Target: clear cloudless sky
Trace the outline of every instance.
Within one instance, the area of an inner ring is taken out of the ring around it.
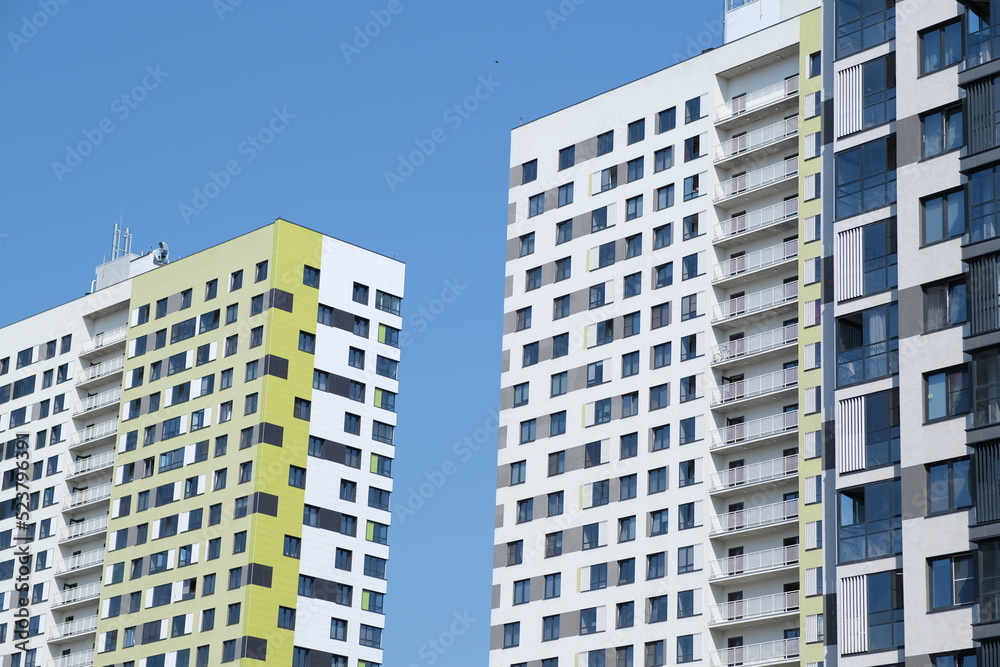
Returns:
[[[384,663],[398,667],[487,665],[507,190],[510,128],[673,64],[721,41],[722,0],[550,0],[518,2],[459,2],[454,0],[254,1],[0,0],[0,203],[0,271],[0,327],[80,296],[89,289],[95,267],[110,255],[113,226],[122,212],[139,252],[166,240],[174,256],[184,256],[270,223],[278,216],[407,262],[407,284],[403,316],[411,339],[402,356]],[[384,175],[437,131],[445,140],[392,190]],[[467,118],[446,112],[479,88],[481,76],[492,91]],[[240,171],[221,187],[204,187],[232,160]],[[684,100],[684,91],[664,91],[665,100]],[[466,438],[481,450],[455,447]],[[454,624],[456,613],[470,625]]]

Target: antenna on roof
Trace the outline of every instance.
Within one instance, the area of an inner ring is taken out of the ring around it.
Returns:
[[[118,258],[131,253],[131,248],[132,236],[129,228],[122,228],[123,218],[123,206],[122,206],[119,223],[115,224],[113,235],[113,243],[111,259],[112,261]]]

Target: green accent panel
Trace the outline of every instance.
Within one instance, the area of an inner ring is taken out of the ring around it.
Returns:
[[[374,405],[377,407],[381,406],[382,402],[382,396],[383,392],[380,388],[376,388],[374,394]]]
[[[378,455],[373,452],[370,456],[370,473],[377,473],[378,469]]]
[[[386,328],[384,324],[379,324],[378,337],[378,343],[386,343]]]
[[[373,541],[374,535],[374,522],[368,519],[366,526],[366,539],[369,541]]]

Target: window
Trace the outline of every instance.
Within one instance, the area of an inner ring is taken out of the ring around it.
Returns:
[[[575,145],[564,148],[559,151],[559,169],[560,171],[571,167],[575,165]]]
[[[260,282],[266,279],[268,274],[268,261],[265,260],[256,264],[255,269],[255,282]]]
[[[583,536],[582,549],[585,550],[593,549],[601,546],[600,541],[600,525],[596,523],[583,526]]]
[[[642,141],[645,137],[645,119],[642,119],[635,121],[628,124],[628,144],[630,145]]]
[[[701,97],[697,97],[689,100],[685,103],[685,123],[690,123],[699,119],[702,117],[701,108]]]
[[[695,562],[695,546],[686,546],[678,548],[678,574],[680,574],[695,571],[696,567]]]
[[[608,227],[607,207],[602,207],[591,212],[591,229],[592,233],[605,229]]]
[[[970,399],[971,383],[967,367],[963,366],[956,368],[925,375],[925,420],[929,421],[953,417],[959,415],[968,413],[970,409]]]
[[[642,216],[643,210],[643,198],[642,194],[626,200],[626,220],[632,220]]]
[[[521,184],[525,184],[534,181],[537,177],[537,159],[522,164],[521,171]]]
[[[822,64],[822,56],[821,52],[816,52],[809,55],[808,64],[808,75],[810,78],[818,76],[821,74]]]
[[[680,385],[680,402],[685,402],[696,399],[698,398],[697,389],[697,376],[694,375],[681,378]]]
[[[263,326],[259,326],[254,328],[250,332],[250,338],[249,347],[251,348],[256,347],[262,345],[263,339]]]
[[[673,167],[673,147],[671,146],[658,150],[654,154],[654,172],[657,173]]]
[[[561,515],[563,513],[564,503],[564,493],[560,491],[547,494],[547,516],[549,517]]]
[[[542,282],[541,267],[536,267],[526,271],[525,278],[525,291],[531,291],[540,288]]]
[[[895,0],[869,0],[863,4],[853,0],[836,0],[836,11],[837,58],[841,59],[895,38]]]
[[[561,334],[552,337],[552,357],[557,358],[565,356],[569,353],[569,339],[568,334]]]
[[[545,211],[544,193],[542,193],[529,197],[529,218],[539,215]]]
[[[518,331],[526,329],[531,327],[531,308],[530,306],[516,311],[516,330]]]
[[[695,417],[692,417],[680,420],[679,425],[680,432],[679,443],[681,446],[694,442],[698,439],[697,432],[697,423]]]
[[[972,506],[971,488],[969,483],[970,463],[969,459],[965,459],[927,466],[928,482],[928,509],[930,513],[935,513],[967,508]]]
[[[940,558],[928,559],[928,565],[930,572],[930,609],[938,609],[969,604],[973,604],[976,600],[974,569],[974,562],[971,553]]]
[[[683,240],[688,240],[701,235],[698,213],[683,218]]]
[[[836,214],[838,220],[881,208],[896,202],[896,155],[894,134],[836,154]]]
[[[678,528],[681,530],[691,529],[697,526],[696,519],[696,503],[685,503],[678,506]]]
[[[580,623],[579,634],[582,635],[597,633],[597,608],[595,607],[580,610]]]
[[[587,369],[587,387],[591,387],[605,383],[603,368],[604,370],[604,361],[599,361],[588,364]]]
[[[548,457],[548,476],[554,476],[562,474],[565,472],[565,451],[560,451],[558,452],[550,453]]]
[[[627,377],[638,374],[640,369],[639,367],[640,359],[639,352],[637,351],[623,355],[622,360],[622,377]]]
[[[698,265],[698,254],[696,253],[682,257],[682,280],[688,280],[700,275]]]
[[[667,508],[662,510],[654,511],[650,513],[650,536],[656,536],[666,534],[668,531],[668,512]]]
[[[684,156],[685,162],[691,161],[701,156],[700,136],[696,135],[685,140],[684,145]]]
[[[674,193],[675,189],[673,184],[672,184],[658,188],[655,193],[656,197],[655,210],[658,211],[674,206]]]
[[[961,148],[964,144],[963,115],[962,105],[956,105],[945,109],[922,116],[922,129],[923,157],[928,158]]]
[[[963,58],[963,40],[961,19],[959,19],[927,30],[919,34],[920,46],[920,73],[923,75],[946,68],[961,62]]]
[[[565,206],[572,203],[574,198],[574,185],[573,182],[559,186],[557,192],[558,196],[557,205],[559,207]]]
[[[566,411],[561,411],[550,415],[550,437],[552,437],[566,433]]]
[[[669,383],[665,383],[650,388],[650,393],[649,410],[651,411],[661,409],[667,407],[669,404]]]
[[[674,129],[676,125],[676,107],[672,107],[662,111],[657,114],[657,134],[659,134]]]
[[[520,461],[510,464],[511,482],[511,486],[524,483],[526,480],[526,461]]]
[[[545,575],[544,580],[545,591],[544,592],[544,599],[549,599],[561,597],[561,574],[557,573],[553,574]]]
[[[929,332],[938,330],[963,323],[967,320],[966,301],[966,283],[964,277],[946,282],[924,287],[924,331]]]
[[[536,437],[536,420],[534,419],[521,422],[520,427],[520,437],[519,444],[526,444],[535,441]]]
[[[867,575],[868,637],[868,652],[880,651],[902,647],[904,642],[903,579],[901,571],[890,571]]]
[[[519,257],[523,257],[534,253],[535,237],[534,231],[530,233],[521,236],[519,240]]]
[[[654,289],[657,289],[671,285],[673,280],[673,262],[669,262],[655,267],[654,272]]]
[[[598,135],[597,139],[598,141],[597,155],[600,156],[608,153],[612,151],[614,147],[614,136],[613,131],[608,131],[608,132]]]
[[[529,383],[522,383],[514,386],[514,392],[513,407],[517,407],[525,405],[529,402]]]
[[[895,54],[891,53],[867,62],[861,65],[862,92],[861,107],[863,129],[874,127],[895,119],[896,113],[896,87],[895,73],[896,69]]]
[[[684,201],[688,201],[700,196],[700,175],[696,174],[684,179]]]
[[[965,195],[963,190],[957,190],[922,200],[921,212],[922,244],[929,244],[963,235],[966,231],[965,210]]]
[[[598,308],[605,305],[606,291],[606,287],[604,283],[590,287],[589,294],[589,308],[592,309]]]
[[[841,491],[839,495],[839,561],[843,563],[872,559],[900,553],[902,548],[901,527],[901,510],[900,481],[896,479]]]
[[[672,224],[667,224],[654,229],[654,240],[653,249],[655,250],[666,247],[672,244]]]
[[[627,182],[631,182],[642,179],[644,175],[644,158],[640,157],[627,162]]]
[[[667,490],[667,467],[661,467],[648,471],[648,493],[651,494],[661,493]]]
[[[283,555],[292,558],[299,558],[301,546],[301,538],[286,535],[284,538]]]
[[[503,629],[503,648],[510,648],[519,646],[520,636],[520,623],[517,622],[504,624]]]
[[[557,231],[556,245],[571,241],[573,236],[572,223],[572,219],[558,223],[556,227]]]
[[[842,387],[898,373],[898,341],[897,308],[895,303],[858,312],[838,319],[837,324],[838,348],[838,386]]]

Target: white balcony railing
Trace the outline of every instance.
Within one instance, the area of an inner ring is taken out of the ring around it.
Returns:
[[[98,617],[95,615],[69,621],[53,626],[49,633],[49,640],[55,640],[92,632],[96,631]]]
[[[120,402],[121,394],[121,387],[114,388],[86,398],[75,406],[74,415],[80,415],[90,411],[116,403]]]
[[[89,367],[83,370],[76,380],[77,384],[88,382],[123,370],[124,366],[125,356],[120,356]]]
[[[798,500],[794,499],[715,515],[712,518],[710,534],[714,536],[733,531],[762,527],[793,519],[798,516]]]
[[[86,601],[100,596],[101,588],[101,582],[95,582],[85,585],[67,588],[57,591],[53,597],[53,605],[63,605]]]
[[[722,385],[713,390],[713,406],[724,404],[765,395],[788,388],[796,386],[798,382],[798,370],[796,366],[786,369],[748,378],[734,382]]]
[[[714,240],[719,241],[759,229],[765,228],[773,224],[797,218],[798,212],[798,198],[786,200],[777,204],[736,216],[722,222],[716,226]]]
[[[74,445],[84,444],[90,442],[113,435],[117,432],[118,424],[117,418],[86,427],[75,435],[71,442]]]
[[[794,239],[783,243],[761,249],[723,261],[715,266],[713,280],[718,281],[724,280],[779,264],[798,256],[798,241]]]
[[[715,200],[717,202],[744,193],[760,189],[798,174],[798,157],[793,157],[757,170],[738,175],[717,185]]]
[[[69,524],[60,534],[59,540],[64,541],[78,538],[93,534],[100,533],[106,530],[108,525],[108,515],[103,515],[82,522]]]
[[[732,318],[764,310],[782,304],[795,301],[798,296],[798,285],[794,281],[760,291],[733,298],[715,305],[713,324]]]
[[[783,327],[755,334],[727,342],[713,348],[713,363],[719,363],[749,356],[788,345],[797,342],[797,324],[792,324]]]
[[[750,421],[727,426],[712,432],[712,442],[709,448],[714,449],[752,441],[796,430],[798,426],[798,414],[796,410],[785,412]]]
[[[798,471],[798,455],[792,455],[784,457],[767,460],[724,470],[714,473],[711,478],[711,491],[718,491],[780,479],[791,475],[795,475]]]
[[[70,466],[67,472],[69,476],[77,475],[111,466],[114,460],[114,451],[107,451],[99,454],[76,460]]]
[[[798,117],[795,116],[748,133],[737,136],[718,145],[716,149],[716,162],[758,149],[796,135],[799,127]]]
[[[711,607],[710,624],[715,624],[733,621],[753,619],[795,611],[799,608],[799,591],[790,591],[788,592],[723,603]]]
[[[94,654],[93,650],[85,650],[60,656],[54,659],[51,664],[54,667],[91,667],[93,663]]]
[[[710,575],[712,579],[756,573],[794,565],[799,562],[798,544],[773,549],[758,551],[711,561],[710,566]]]
[[[755,665],[769,665],[781,661],[787,661],[800,655],[799,638],[793,638],[724,649],[714,652],[712,660],[713,667],[731,667],[740,666],[747,667]]]
[[[112,485],[108,483],[71,493],[67,500],[66,507],[70,508],[106,499],[111,497]]]
[[[99,565],[104,562],[105,552],[103,548],[94,550],[74,555],[57,562],[55,568],[55,572],[59,574]]]
[[[717,123],[756,110],[797,94],[799,89],[799,76],[795,76],[769,86],[735,98],[717,107]]]
[[[114,329],[98,333],[86,343],[81,346],[80,354],[85,354],[125,340],[127,333],[127,326],[123,325]]]

